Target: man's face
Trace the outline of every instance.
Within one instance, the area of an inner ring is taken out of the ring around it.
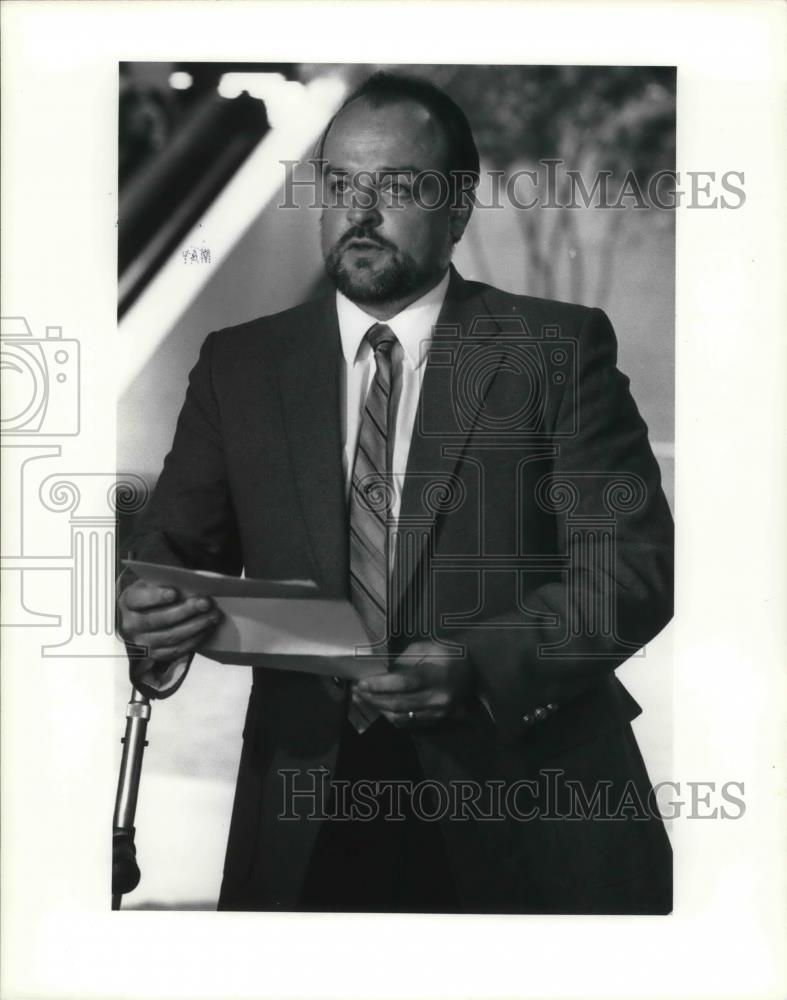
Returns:
[[[349,106],[333,123],[324,145],[324,205],[321,220],[322,251],[327,272],[339,290],[357,303],[382,305],[410,301],[437,281],[448,265],[454,240],[460,237],[466,220],[460,221],[445,188],[434,174],[446,175],[447,145],[442,129],[426,109],[408,100],[376,109],[360,99]],[[416,185],[412,180],[424,170],[433,172]],[[438,208],[425,207],[438,202]]]

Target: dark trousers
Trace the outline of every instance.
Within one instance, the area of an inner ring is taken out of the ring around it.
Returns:
[[[405,784],[401,795],[392,797],[392,782],[419,783],[424,777],[411,738],[405,729],[397,729],[381,717],[360,737],[348,721],[343,727],[329,812],[332,818],[324,821],[308,868],[298,909],[305,911],[374,912],[460,912],[439,824],[424,817],[425,809],[415,813]],[[355,782],[384,782],[373,796],[371,783],[365,785],[363,801],[364,813],[372,818],[350,818]],[[339,783],[349,782],[340,793]]]

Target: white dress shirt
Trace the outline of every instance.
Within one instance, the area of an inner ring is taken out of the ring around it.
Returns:
[[[395,334],[397,341],[392,351],[392,389],[391,404],[394,408],[394,435],[391,459],[394,494],[391,510],[394,528],[399,516],[402,490],[423,377],[428,346],[444,300],[449,282],[448,270],[438,284],[385,323]],[[370,327],[379,322],[337,290],[336,305],[345,369],[343,419],[343,456],[346,491],[349,496],[354,460],[366,396],[373,380],[376,369],[374,354],[365,336]]]

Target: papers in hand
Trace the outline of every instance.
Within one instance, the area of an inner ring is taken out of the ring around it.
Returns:
[[[255,580],[136,561],[127,559],[123,564],[141,579],[154,584],[173,587],[184,595],[202,594],[211,597],[224,614],[220,623],[199,650],[200,654],[221,663],[268,667],[354,679],[385,672],[387,665],[384,658],[367,655],[369,640],[361,619],[348,600],[317,597],[316,583],[308,580]]]

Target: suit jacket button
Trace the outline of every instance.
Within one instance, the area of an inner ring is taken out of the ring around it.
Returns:
[[[543,707],[539,707],[534,710],[534,715],[537,720],[544,720],[547,716],[547,712]]]
[[[340,677],[335,676],[332,678],[335,684],[340,687],[343,685],[343,681]]]
[[[546,705],[546,709],[551,712],[553,712],[557,710],[558,706],[556,703],[549,703]]]
[[[532,716],[527,714],[523,716],[522,720],[525,725],[529,725],[532,724],[533,720]]]

